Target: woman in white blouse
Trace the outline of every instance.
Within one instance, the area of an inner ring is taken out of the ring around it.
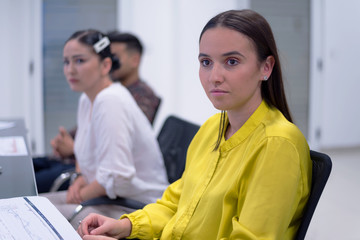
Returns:
[[[65,217],[69,218],[78,204],[85,200],[106,195],[110,198],[125,197],[145,203],[155,202],[160,197],[168,184],[162,156],[154,133],[148,120],[126,88],[119,83],[113,83],[109,74],[113,69],[118,68],[120,64],[110,51],[110,43],[108,38],[100,32],[95,30],[82,30],[74,33],[66,42],[63,50],[64,66],[64,73],[71,89],[78,92],[83,92],[79,101],[77,120],[77,131],[74,148],[77,161],[76,168],[78,176],[68,191],[45,194],[62,213]],[[101,213],[111,217],[117,217],[129,210],[119,206],[101,206],[88,207],[71,222],[76,228],[78,221],[91,212]]]

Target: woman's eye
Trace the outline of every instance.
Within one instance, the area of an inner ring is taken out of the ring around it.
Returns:
[[[203,59],[202,61],[201,59],[201,64],[206,67],[207,66],[211,65],[210,64],[210,61],[207,59]]]
[[[75,63],[79,64],[84,62],[84,60],[82,59],[77,59],[76,58]]]
[[[65,59],[63,61],[63,65],[68,65],[69,63],[69,61]]]
[[[227,62],[228,65],[237,65],[239,63],[238,60],[234,59],[228,59]]]

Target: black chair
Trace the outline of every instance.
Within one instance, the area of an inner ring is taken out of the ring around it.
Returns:
[[[301,224],[299,228],[295,240],[302,240],[304,239],[310,223],[315,210],[324,188],[326,184],[332,169],[332,164],[331,160],[329,156],[323,153],[318,152],[311,150],[310,153],[313,168],[312,173],[312,186],[310,195],[303,217]]]
[[[157,139],[163,156],[168,178],[169,183],[173,182],[180,178],[184,170],[185,166],[186,157],[187,149],[192,139],[198,130],[200,126],[174,116],[169,116],[164,123],[160,131]]]
[[[173,182],[180,178],[183,172],[185,167],[186,155],[187,149],[192,139],[198,130],[200,126],[197,125],[175,116],[169,116],[165,121],[158,135],[157,139],[163,156],[169,183]],[[89,206],[108,204],[118,205],[133,209],[142,209],[146,204],[130,199],[119,197],[115,199],[110,199],[106,196],[102,196],[82,202],[76,209],[73,214],[68,220],[71,221],[84,207]]]

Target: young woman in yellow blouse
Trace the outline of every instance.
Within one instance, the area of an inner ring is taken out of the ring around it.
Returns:
[[[262,16],[251,10],[232,10],[217,15],[206,24],[200,36],[199,58],[200,66],[199,74],[202,85],[211,103],[222,112],[214,115],[203,124],[189,146],[186,167],[182,178],[169,186],[160,200],[128,215],[124,215],[118,220],[94,214],[90,215],[84,219],[78,229],[79,234],[85,239],[109,239],[126,237],[144,239],[274,239],[293,239],[300,224],[303,210],[309,195],[311,183],[311,163],[308,144],[299,129],[293,124],[286,100],[283,85],[280,63],[274,38],[270,26]]]

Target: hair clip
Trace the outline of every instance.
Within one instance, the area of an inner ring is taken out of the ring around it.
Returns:
[[[105,36],[102,38],[97,42],[93,45],[93,47],[96,53],[98,53],[102,51],[102,50],[108,46],[109,46],[110,42],[109,38],[106,36]]]

